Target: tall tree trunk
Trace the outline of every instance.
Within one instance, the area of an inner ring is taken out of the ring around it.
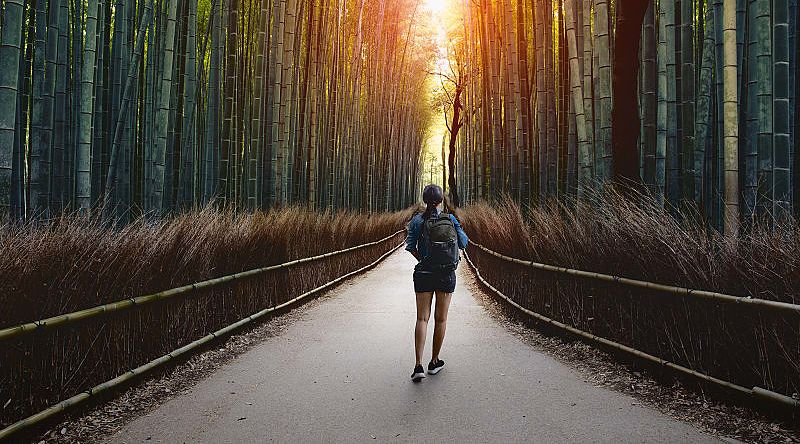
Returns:
[[[455,86],[453,105],[453,114],[450,129],[450,137],[448,149],[448,174],[447,182],[449,190],[450,202],[455,208],[461,205],[456,178],[456,167],[455,163],[457,138],[462,125],[461,118],[462,103],[461,98],[464,88],[460,83]]]
[[[617,5],[615,44],[614,49],[612,89],[613,93],[612,126],[613,172],[615,180],[621,183],[634,184],[641,182],[639,172],[639,158],[637,150],[640,125],[637,94],[631,94],[630,87],[638,82],[640,44],[645,14],[648,8],[648,3],[640,0],[620,0]]]

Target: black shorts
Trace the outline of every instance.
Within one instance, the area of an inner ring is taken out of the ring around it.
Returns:
[[[414,287],[416,293],[430,292],[453,293],[456,285],[456,278],[455,271],[445,272],[436,272],[430,271],[420,264],[415,267],[413,275]]]

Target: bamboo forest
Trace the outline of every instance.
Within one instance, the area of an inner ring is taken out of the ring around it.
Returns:
[[[448,150],[439,161],[449,188],[467,202],[506,193],[517,201],[534,204],[548,198],[579,197],[619,177],[640,183],[665,206],[694,208],[721,231],[726,211],[735,224],[767,215],[781,220],[794,214],[797,167],[794,136],[797,3],[792,0],[537,1],[487,0],[448,3],[437,23],[426,27],[419,1],[347,0],[256,1],[252,0],[4,0],[2,22],[0,201],[4,212],[18,219],[49,217],[66,209],[86,211],[105,205],[124,218],[134,214],[167,214],[213,201],[239,208],[265,208],[300,202],[316,208],[399,209],[414,201],[423,183],[426,147],[444,118]]]
[[[800,0],[0,0],[0,442],[293,442],[430,441],[432,436],[463,442],[800,442],[800,75]]]

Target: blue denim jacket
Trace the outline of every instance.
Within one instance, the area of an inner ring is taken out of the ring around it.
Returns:
[[[408,251],[418,251],[421,258],[425,258],[428,254],[427,249],[427,244],[421,238],[421,233],[423,226],[422,213],[415,215],[409,223],[407,231],[406,245],[405,249]],[[468,242],[468,238],[457,219],[450,213],[450,217],[454,224],[457,233],[458,241],[458,245],[461,249],[466,248]],[[437,214],[442,213],[437,209]]]

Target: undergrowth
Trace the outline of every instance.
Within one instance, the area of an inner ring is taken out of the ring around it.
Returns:
[[[494,204],[478,203],[457,212],[471,239],[493,250],[515,258],[678,286],[800,304],[800,235],[793,220],[777,226],[754,225],[735,239],[707,229],[694,217],[671,213],[646,197],[627,198],[611,193],[589,203],[550,203],[540,207],[523,209],[509,199]],[[774,310],[672,295],[535,270],[501,260],[472,246],[468,252],[489,282],[522,306],[580,329],[748,388],[758,386],[797,398],[800,391],[800,316]]]
[[[403,228],[412,210],[392,213],[318,213],[294,207],[245,215],[208,209],[158,221],[141,219],[121,228],[109,227],[101,222],[70,215],[47,223],[27,226],[0,225],[0,328],[6,327],[229,274],[337,250],[381,239]],[[122,373],[262,309],[275,306],[371,262],[402,240],[403,233],[370,247],[268,273],[191,295],[128,310],[108,317],[5,342],[0,349],[0,427]]]

